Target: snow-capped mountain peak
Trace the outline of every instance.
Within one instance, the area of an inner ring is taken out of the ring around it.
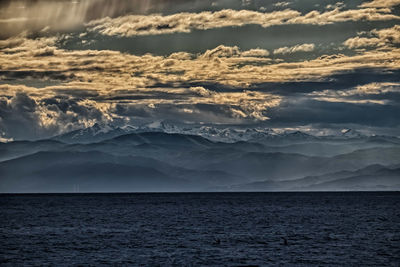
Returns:
[[[231,127],[227,128],[215,126],[203,125],[175,124],[165,121],[155,121],[147,124],[137,125],[126,125],[120,126],[95,124],[91,127],[76,130],[54,137],[55,140],[71,143],[88,143],[97,142],[123,135],[132,133],[157,132],[173,133],[191,135],[198,135],[213,141],[231,143],[242,141],[266,143],[277,142],[281,143],[306,142],[316,141],[324,139],[341,140],[356,138],[368,138],[355,130],[351,129],[343,129],[337,135],[321,136],[317,136],[297,130],[285,130],[256,127],[258,128],[235,128]]]

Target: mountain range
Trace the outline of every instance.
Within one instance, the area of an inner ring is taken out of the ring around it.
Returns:
[[[287,132],[277,132],[271,129],[223,129],[205,126],[194,128],[176,126],[161,122],[139,127],[128,126],[122,127],[101,126],[97,124],[89,128],[77,130],[48,139],[35,141],[16,141],[0,144],[0,192],[72,192],[78,189],[82,192],[128,192],[169,191],[327,191],[344,190],[400,190],[400,138],[388,136],[366,136],[348,129],[336,136],[316,136],[297,131]]]
[[[320,140],[337,141],[341,141],[351,139],[359,140],[368,139],[372,140],[384,139],[389,142],[400,143],[400,139],[396,137],[386,136],[366,136],[353,129],[345,129],[335,135],[320,136],[316,136],[299,131],[280,131],[269,128],[240,128],[190,125],[183,124],[179,125],[170,123],[166,121],[159,121],[148,124],[140,125],[128,125],[120,126],[95,124],[91,127],[79,129],[56,136],[50,139],[68,143],[92,143],[107,140],[115,137],[132,133],[156,132],[171,133],[189,135],[196,135],[201,136],[215,142],[221,142],[232,143],[242,141],[259,142],[277,144],[283,144],[293,142],[316,141]]]

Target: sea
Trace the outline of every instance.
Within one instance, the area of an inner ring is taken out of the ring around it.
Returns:
[[[400,192],[339,192],[289,193],[138,193],[104,194],[0,194],[0,266],[6,266],[216,266],[400,266]]]

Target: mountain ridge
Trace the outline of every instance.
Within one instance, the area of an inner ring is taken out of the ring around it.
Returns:
[[[287,140],[320,141],[327,139],[338,141],[342,140],[376,138],[393,139],[400,145],[400,138],[391,136],[368,135],[364,135],[352,129],[346,129],[334,135],[314,135],[296,130],[277,131],[269,128],[229,128],[206,126],[196,126],[176,125],[161,121],[163,122],[155,122],[140,126],[126,125],[122,127],[118,126],[95,124],[91,127],[79,129],[52,137],[51,139],[62,141],[66,143],[86,143],[102,141],[123,135],[133,133],[156,132],[160,132],[202,136],[212,141],[227,142],[247,141],[258,142],[264,140],[274,141],[281,140]]]
[[[395,137],[376,136],[367,137],[349,132],[343,134],[352,136],[324,137],[311,135],[297,131],[286,133],[274,133],[270,131],[248,130],[240,132],[247,140],[238,140],[234,142],[225,142],[209,139],[202,135],[156,131],[136,131],[115,136],[104,131],[99,125],[87,131],[90,142],[71,142],[59,140],[17,141],[0,144],[0,191],[24,190],[33,192],[50,189],[67,191],[74,187],[72,183],[83,183],[81,188],[87,191],[99,190],[101,191],[114,190],[142,191],[151,190],[201,191],[219,188],[240,191],[240,187],[258,190],[264,187],[268,190],[307,190],[326,190],[365,188],[373,190],[392,184],[395,190],[398,172],[378,171],[383,166],[393,165],[400,166],[400,145]],[[376,173],[386,184],[381,185],[372,177]],[[92,133],[102,137],[99,139],[90,139]],[[321,181],[312,188],[310,182]],[[226,135],[227,131],[215,132]],[[202,128],[210,132],[212,128]],[[134,129],[127,127],[128,132]],[[344,180],[352,176],[352,180]]]

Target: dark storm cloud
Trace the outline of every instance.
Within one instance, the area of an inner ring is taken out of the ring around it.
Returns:
[[[26,92],[19,91],[9,98],[5,97],[0,97],[0,137],[11,138],[16,140],[21,139],[34,139],[47,137],[79,127],[90,125],[91,122],[102,122],[106,120],[104,112],[94,103],[59,97],[45,98],[36,98],[29,96]]]
[[[4,98],[0,98],[0,134],[4,135],[10,138],[26,137],[30,136],[37,137],[37,132],[39,127],[38,118],[37,113],[36,115],[37,106],[36,102],[32,99],[25,93],[16,93],[15,96],[10,99]]]

